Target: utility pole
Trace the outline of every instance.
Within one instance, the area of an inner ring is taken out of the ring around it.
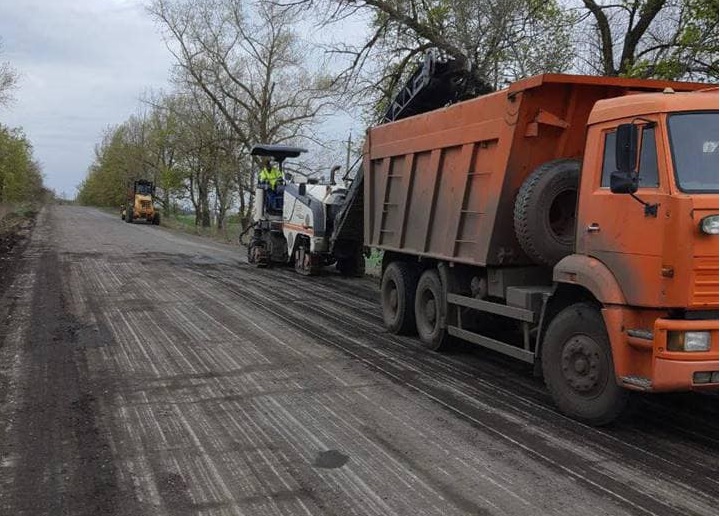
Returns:
[[[343,177],[347,177],[347,176],[349,172],[350,162],[351,146],[352,142],[351,137],[351,132],[350,130],[347,142],[346,157],[345,174],[344,172]]]

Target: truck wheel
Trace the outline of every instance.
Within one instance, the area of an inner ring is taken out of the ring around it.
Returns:
[[[132,205],[128,205],[128,209],[126,211],[126,215],[125,219],[127,223],[131,223],[133,222],[133,218],[134,212],[133,214],[133,209]]]
[[[621,413],[627,402],[628,392],[617,385],[611,349],[601,312],[589,303],[578,303],[570,306],[559,313],[551,322],[546,333],[542,349],[542,366],[544,381],[556,404],[562,412],[569,416],[592,425],[601,425],[609,423]]]
[[[579,161],[571,159],[562,159],[548,162],[538,167],[525,181],[520,189],[515,201],[514,212],[514,227],[517,238],[522,248],[529,257],[537,263],[553,266],[563,258],[573,252],[575,236],[575,220],[580,167]]]
[[[409,334],[415,330],[415,295],[418,273],[416,268],[411,264],[400,262],[392,262],[386,269],[383,275],[381,283],[381,301],[384,321],[387,329],[394,334]]]
[[[155,225],[160,225],[160,214],[159,212],[155,212],[152,220],[152,224]]]
[[[434,270],[426,270],[421,276],[417,286],[415,297],[414,310],[418,335],[426,348],[436,351],[441,350],[447,339],[447,331],[441,324],[445,314],[445,305],[442,285],[438,273]]]

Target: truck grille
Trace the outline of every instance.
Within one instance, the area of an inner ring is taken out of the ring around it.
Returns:
[[[141,201],[141,207],[144,209],[149,209],[151,206],[151,201]]]
[[[694,259],[693,276],[693,288],[691,294],[691,306],[700,306],[717,305],[718,299],[718,263],[717,258],[705,257]]]

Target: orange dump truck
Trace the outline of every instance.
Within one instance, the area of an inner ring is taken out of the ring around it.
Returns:
[[[380,300],[387,329],[398,334],[416,332],[428,349],[440,349],[451,335],[534,364],[561,411],[592,424],[607,424],[623,410],[629,390],[652,392],[718,389],[718,89],[701,84],[545,74],[517,82],[505,90],[370,129],[366,141],[364,168],[364,245],[384,250]]]

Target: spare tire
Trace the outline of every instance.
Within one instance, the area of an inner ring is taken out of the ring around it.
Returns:
[[[520,189],[515,201],[514,212],[514,227],[517,238],[523,250],[535,263],[553,266],[564,257],[572,253],[574,249],[578,187],[579,181],[580,161],[572,159],[561,159],[548,162],[540,166],[529,175]]]

